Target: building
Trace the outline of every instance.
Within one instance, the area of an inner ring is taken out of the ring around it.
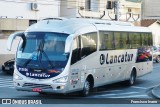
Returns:
[[[159,9],[160,4],[160,0],[143,0],[142,3],[142,20],[147,19],[160,19],[160,13],[159,15],[160,11],[160,7]]]
[[[153,35],[153,41],[154,45],[160,45],[160,13],[159,15],[160,11],[160,7],[159,9],[160,1],[160,0],[143,0],[142,3],[142,17],[141,26],[149,27],[152,31]]]
[[[145,19],[147,20],[142,20],[141,22],[141,26],[147,27],[152,31],[153,37],[153,44],[157,46],[159,45],[160,47],[160,20],[154,19]]]
[[[141,2],[137,2],[140,0],[2,0],[4,1],[0,1],[0,33],[1,33],[0,37],[1,39],[3,35],[7,35],[11,33],[12,32],[20,30],[24,30],[30,25],[34,23],[38,20],[48,17],[69,17],[67,18],[76,17],[97,18],[104,19],[113,20],[117,19],[123,21],[128,21],[136,23],[139,23],[140,21],[141,6]]]
[[[58,17],[59,15],[59,1],[55,0],[2,0],[0,2],[0,25],[1,39],[2,37],[2,33],[3,35],[7,35],[11,32],[19,30],[24,30],[30,25],[43,18],[50,17]]]
[[[60,16],[65,17],[78,17],[93,18],[106,19],[111,20],[115,20],[115,19],[123,21],[128,21],[132,22],[136,25],[140,25],[141,13],[141,0],[68,0],[68,2],[64,2],[64,1],[61,2],[62,6],[66,6],[65,8],[61,8]]]
[[[60,5],[58,0],[1,0],[0,3],[0,67],[1,69],[1,64],[5,62],[7,60],[13,58],[16,50],[16,46],[17,46],[19,40],[18,39],[14,42],[13,49],[11,52],[7,51],[6,48],[7,47],[6,44],[8,35],[16,31],[21,31],[26,30],[27,27],[41,19],[49,17],[57,17],[61,14],[59,14]]]

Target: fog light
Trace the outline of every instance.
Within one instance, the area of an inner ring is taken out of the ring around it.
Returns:
[[[64,89],[64,86],[57,86],[56,90],[57,89]]]
[[[60,86],[60,89],[64,89],[64,86]]]
[[[19,82],[18,84],[17,82],[17,86],[20,86]]]
[[[68,77],[66,76],[64,77],[62,77],[52,81],[55,83],[66,83],[68,79]]]

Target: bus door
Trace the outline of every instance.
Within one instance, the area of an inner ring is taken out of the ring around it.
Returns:
[[[72,47],[72,51],[71,62],[71,66],[70,79],[70,83],[71,87],[70,85],[70,90],[75,89],[80,87],[80,83],[81,75],[82,66],[79,62],[81,58],[80,57],[80,52],[81,54],[80,50],[81,52],[80,43],[80,39],[81,38],[77,37],[73,40]]]

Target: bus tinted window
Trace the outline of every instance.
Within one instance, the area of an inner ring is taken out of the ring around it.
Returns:
[[[150,33],[148,37],[148,42],[149,44],[147,45],[152,46],[153,45],[152,34]]]
[[[142,46],[148,46],[148,34],[147,33],[143,33],[141,34],[142,38]]]
[[[131,48],[134,49],[141,47],[141,37],[140,33],[129,33],[129,37],[131,45]]]
[[[123,47],[122,39],[121,34],[120,32],[114,32],[115,44],[115,49],[122,49]]]
[[[82,43],[81,46],[82,50],[81,53],[81,57],[87,56],[96,51],[97,49],[97,33],[88,33],[90,34],[85,34],[81,36]]]
[[[73,42],[72,56],[71,60],[71,64],[73,64],[80,60],[80,50],[81,50],[80,46],[80,42],[79,37],[76,37]]]
[[[144,41],[147,47],[149,45],[148,41],[149,43],[149,37],[148,39],[149,36],[146,32],[145,35],[145,39],[144,40],[146,41]]]
[[[129,49],[130,47],[129,39],[128,34],[129,33],[123,32],[121,33],[122,39],[121,39],[123,46],[122,48],[125,49]]]
[[[114,49],[114,39],[113,32],[108,32],[100,31],[100,37],[99,35],[100,39],[100,50],[110,50]]]

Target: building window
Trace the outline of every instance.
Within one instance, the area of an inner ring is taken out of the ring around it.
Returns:
[[[132,12],[132,9],[130,8],[128,8],[128,12]]]
[[[112,1],[107,1],[107,7],[105,8],[109,9],[113,9],[114,2]]]
[[[37,23],[37,20],[29,20],[29,26],[31,26],[33,24]]]
[[[91,0],[85,0],[85,9],[87,10],[91,10]]]

